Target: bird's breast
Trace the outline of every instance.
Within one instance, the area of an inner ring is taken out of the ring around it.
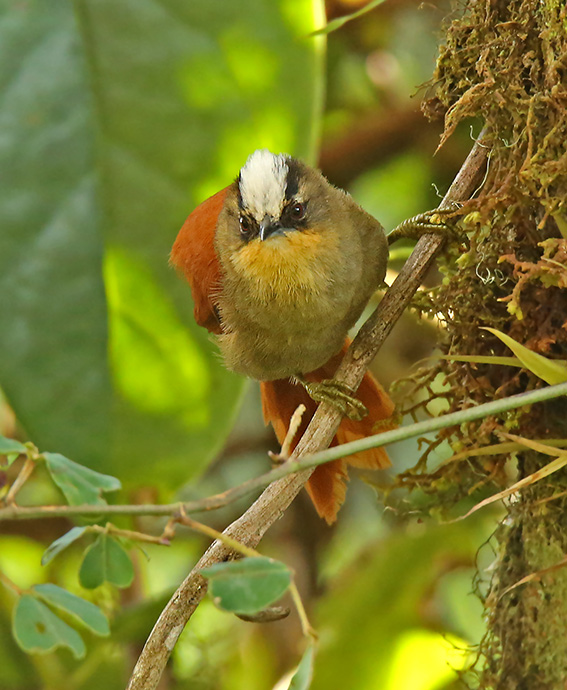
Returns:
[[[322,294],[332,280],[328,264],[328,256],[332,249],[319,233],[311,231],[291,231],[264,241],[254,240],[243,247],[231,257],[231,262],[237,282],[242,285],[243,293],[247,293],[247,304],[256,303],[262,306],[278,305],[282,308],[288,306],[297,308],[300,304]]]
[[[227,366],[236,371],[261,380],[277,379],[312,370],[323,364],[340,349],[350,323],[354,291],[360,280],[361,270],[360,259],[345,268],[336,234],[318,232],[314,229],[288,232],[265,240],[253,240],[231,254],[225,266],[225,279],[219,303],[224,332],[218,341]]]

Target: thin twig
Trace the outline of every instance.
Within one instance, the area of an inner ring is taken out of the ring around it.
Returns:
[[[35,467],[35,461],[28,457],[25,461],[16,479],[13,483],[8,493],[5,498],[6,503],[11,506],[15,506],[15,499],[17,494],[31,475]]]
[[[303,415],[307,408],[301,403],[294,412],[291,418],[287,432],[283,443],[281,447],[280,453],[276,454],[269,451],[269,455],[273,462],[280,463],[285,462],[289,459],[291,451],[291,446],[300,427]]]
[[[367,368],[421,283],[443,241],[439,236],[424,235],[420,240],[392,286],[374,313],[368,320],[354,340],[336,374],[336,378],[356,391]],[[230,550],[217,540],[206,552],[169,601],[152,630],[135,667],[127,690],[153,690],[157,687],[168,659],[183,629],[206,592],[206,582],[200,573],[201,569],[230,557]],[[272,525],[283,513],[301,489],[313,470],[306,470],[272,483],[246,512],[225,530],[225,534],[245,545],[254,548]],[[321,403],[290,459],[296,459],[328,447],[341,421],[340,411],[331,406]],[[440,206],[445,209],[454,202],[465,200],[473,193],[480,178],[486,161],[487,150],[480,136]]]

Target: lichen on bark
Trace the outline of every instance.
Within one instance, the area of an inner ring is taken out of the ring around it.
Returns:
[[[447,29],[446,42],[441,49],[430,96],[423,105],[428,116],[445,116],[444,142],[467,117],[483,121],[489,134],[490,155],[487,175],[477,197],[466,204],[458,226],[466,239],[463,245],[452,244],[442,259],[443,284],[414,300],[416,310],[436,315],[444,324],[441,348],[446,355],[511,355],[505,346],[481,326],[497,328],[531,349],[551,358],[567,359],[567,10],[565,0],[468,0]],[[560,471],[522,491],[507,507],[507,516],[497,528],[498,560],[483,599],[488,625],[476,671],[475,688],[506,690],[565,690],[567,675],[567,547],[567,472]],[[443,359],[421,377],[420,384],[429,391],[428,399],[442,397],[452,411],[545,384],[528,371],[489,364],[472,364]],[[567,438],[567,403],[562,399],[441,433],[431,447],[446,439],[456,452],[501,442],[498,432],[508,430],[528,438]],[[418,486],[433,494],[438,504],[451,504],[486,484],[501,488],[509,482],[508,455],[488,456],[447,464],[431,473],[426,469],[427,450],[417,467],[400,477],[400,485]],[[549,462],[550,458],[530,451],[516,455],[519,477],[525,477]],[[441,375],[445,384],[442,390],[429,384]]]

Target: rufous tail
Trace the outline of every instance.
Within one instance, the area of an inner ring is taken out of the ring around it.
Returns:
[[[337,513],[345,499],[349,465],[366,469],[381,469],[389,467],[391,462],[384,448],[375,448],[327,463],[317,467],[306,484],[307,491],[319,515],[330,524],[336,520]],[[301,437],[316,409],[317,403],[312,400],[302,385],[292,383],[289,379],[261,382],[261,394],[264,420],[266,424],[271,423],[280,444],[284,441],[291,416],[300,404],[305,405],[306,411],[303,416],[301,425],[292,444],[292,449]],[[362,421],[354,421],[344,417],[330,446],[335,446],[374,434],[377,423],[381,421],[380,430],[396,427],[394,421],[390,426],[383,421],[390,419],[394,411],[394,404],[382,387],[370,372],[366,372],[356,396],[368,409],[369,413]],[[345,343],[341,352],[334,356],[324,366],[304,376],[308,381],[319,382],[325,379],[332,379],[349,344]]]

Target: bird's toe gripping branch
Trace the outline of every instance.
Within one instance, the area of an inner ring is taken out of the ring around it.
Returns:
[[[368,415],[368,410],[364,404],[356,398],[354,392],[350,387],[343,383],[330,378],[319,382],[310,382],[301,376],[295,376],[296,380],[304,387],[311,398],[316,402],[320,403],[322,402],[330,404],[339,409],[342,414],[352,420],[359,421]]]
[[[405,220],[390,232],[387,237],[388,243],[390,245],[403,238],[418,239],[425,234],[437,234],[446,237],[456,236],[456,232],[453,218],[446,218],[450,214],[454,214],[460,206],[456,204],[444,209],[438,209],[422,213]]]

